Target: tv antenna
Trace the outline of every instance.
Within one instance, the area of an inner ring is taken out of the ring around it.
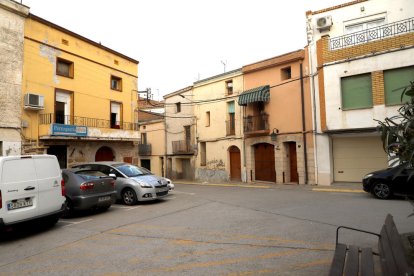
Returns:
[[[227,60],[225,61],[221,60],[222,65],[223,63],[224,68],[224,72],[226,72],[226,68]]]

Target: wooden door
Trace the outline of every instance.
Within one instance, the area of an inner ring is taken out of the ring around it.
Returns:
[[[290,172],[290,182],[298,183],[299,178],[298,180],[297,164],[297,160],[296,143],[294,142],[290,142],[288,143],[289,147],[289,154]]]
[[[114,159],[114,155],[112,151],[109,147],[104,146],[104,147],[99,148],[97,152],[96,153],[95,157],[95,161],[113,161]]]
[[[232,146],[229,150],[230,158],[230,179],[233,180],[241,180],[241,162],[240,151],[236,146]]]
[[[274,182],[276,182],[275,159],[274,145],[263,143],[262,144],[258,144],[254,146],[255,168],[255,180]]]

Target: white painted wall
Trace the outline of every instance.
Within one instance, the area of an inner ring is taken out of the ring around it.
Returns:
[[[312,38],[312,41],[318,41],[323,35],[328,35],[332,38],[344,35],[345,26],[359,23],[369,21],[385,15],[385,23],[390,23],[409,18],[414,16],[414,4],[412,0],[368,0],[370,1],[363,2],[333,10],[308,16],[308,39]],[[329,31],[320,32],[316,28],[316,20],[319,18],[327,15],[331,15],[333,24]],[[344,1],[345,3],[350,1]]]
[[[333,180],[333,173],[331,142],[329,136],[321,131],[320,122],[319,87],[317,79],[317,70],[316,43],[322,36],[329,35],[331,39],[344,35],[345,26],[364,22],[383,17],[385,18],[385,23],[392,23],[397,21],[414,17],[414,0],[371,0],[345,7],[307,16],[307,32],[311,73],[311,83],[314,108],[314,123],[316,127],[315,150],[315,160],[316,164],[315,173],[316,182],[320,185],[330,185]],[[377,123],[374,119],[380,120],[396,114],[397,106],[389,106],[382,105],[367,109],[342,111],[340,84],[340,78],[358,74],[413,65],[414,61],[414,49],[374,56],[364,59],[324,67],[325,87],[325,99],[327,126],[329,130],[338,130],[354,128],[376,127]],[[331,15],[333,24],[330,30],[320,32],[316,27],[316,19],[327,15]]]
[[[410,66],[414,64],[414,49],[410,49],[377,56],[336,65],[329,66],[324,68],[325,80],[325,90],[327,126],[329,130],[356,128],[376,127],[379,124],[373,119],[382,120],[386,117],[389,117],[397,114],[397,110],[400,106],[394,106],[376,105],[371,108],[364,109],[341,111],[341,78],[344,77],[381,70]]]

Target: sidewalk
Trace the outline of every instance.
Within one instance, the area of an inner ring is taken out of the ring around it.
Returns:
[[[295,183],[288,183],[280,184],[265,182],[250,182],[248,183],[231,181],[227,182],[201,182],[186,180],[177,180],[172,182],[175,184],[192,185],[212,186],[231,187],[255,188],[266,189],[276,188],[291,189],[305,189],[317,192],[332,192],[355,193],[365,193],[362,188],[362,183],[335,183],[329,186],[315,185],[305,185],[303,184],[299,185]]]

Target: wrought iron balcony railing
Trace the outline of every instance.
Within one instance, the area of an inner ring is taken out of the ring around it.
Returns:
[[[44,125],[56,123],[71,125],[75,125],[91,127],[102,128],[107,128],[127,130],[131,130],[135,131],[139,130],[138,123],[120,122],[112,122],[108,120],[93,118],[74,116],[65,116],[57,115],[56,117],[54,113],[49,113],[45,114],[40,114],[40,125]]]
[[[147,156],[152,154],[152,148],[151,144],[138,144],[138,154],[142,156]]]
[[[407,19],[388,24],[386,24],[361,31],[329,39],[329,44],[330,50],[335,50],[344,48],[373,41],[391,37],[399,35],[405,33],[414,32],[414,18]]]
[[[194,153],[194,149],[190,142],[185,140],[181,140],[179,141],[172,141],[172,148],[173,154],[192,154]]]
[[[268,116],[267,114],[261,114],[263,115],[255,116],[248,116],[243,118],[244,120],[244,133],[250,133],[260,131],[269,131]]]
[[[226,136],[236,135],[235,134],[235,120],[227,120],[226,123]]]

